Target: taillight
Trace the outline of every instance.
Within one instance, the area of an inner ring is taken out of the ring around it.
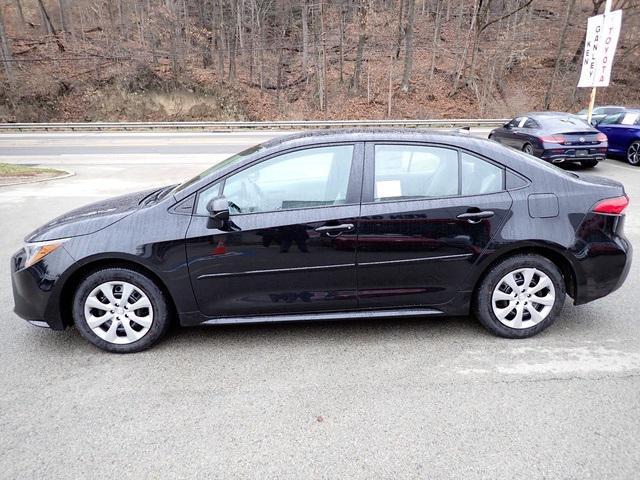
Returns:
[[[603,133],[598,133],[596,136],[596,140],[599,142],[607,142],[608,140],[607,136]]]
[[[539,138],[544,142],[549,143],[555,143],[560,144],[565,143],[565,137],[562,135],[551,135],[549,136],[543,136]]]
[[[629,201],[627,195],[623,196],[605,199],[597,203],[593,208],[593,212],[607,214],[611,214],[618,215],[622,214],[628,205]]]

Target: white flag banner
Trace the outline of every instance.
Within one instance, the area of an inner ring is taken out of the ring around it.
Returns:
[[[588,22],[580,80],[577,87],[597,87],[608,86],[609,84],[613,60],[620,32],[622,16],[622,9],[588,18]]]

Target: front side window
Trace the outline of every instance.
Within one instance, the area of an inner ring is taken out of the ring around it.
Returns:
[[[612,114],[605,117],[599,122],[600,125],[617,124],[618,124],[621,119],[624,118],[624,112],[619,112],[621,113]]]
[[[353,144],[305,149],[277,156],[245,169],[225,179],[221,192],[219,183],[200,193],[197,210],[198,215],[207,215],[206,205],[209,200],[221,194],[229,201],[231,213],[252,213],[345,204],[354,148]]]
[[[499,192],[503,189],[503,169],[497,166],[475,156],[462,152],[461,155],[461,186],[463,195],[476,195]]]
[[[375,145],[374,194],[375,201],[383,201],[456,195],[458,191],[458,156],[456,150],[445,148],[426,146],[388,145]]]
[[[509,126],[512,128],[516,128],[520,126],[520,124],[526,120],[526,118],[524,117],[516,117],[509,122]]]

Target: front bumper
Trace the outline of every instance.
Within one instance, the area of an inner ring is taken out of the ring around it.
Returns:
[[[46,327],[56,330],[62,330],[66,327],[61,316],[60,303],[61,285],[58,281],[61,275],[74,261],[64,248],[59,248],[32,266],[25,268],[26,254],[24,248],[17,252],[11,257],[11,276],[14,301],[14,312],[35,326]]]

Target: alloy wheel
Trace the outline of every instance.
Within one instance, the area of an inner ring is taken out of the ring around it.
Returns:
[[[627,160],[630,164],[634,165],[638,165],[640,162],[640,142],[634,142],[629,148],[627,152]]]
[[[521,268],[508,273],[497,283],[492,295],[491,305],[495,317],[505,326],[516,329],[524,329],[532,327],[543,321],[549,314],[555,304],[555,289],[553,283],[547,274],[535,268]]]
[[[105,341],[116,344],[129,344],[139,340],[147,334],[153,322],[153,308],[148,296],[139,288],[130,283],[121,281],[104,282],[90,292],[84,304],[84,314],[87,324],[96,335]]]
[[[526,144],[523,148],[524,153],[526,153],[530,155],[533,155],[533,148],[530,144]]]

